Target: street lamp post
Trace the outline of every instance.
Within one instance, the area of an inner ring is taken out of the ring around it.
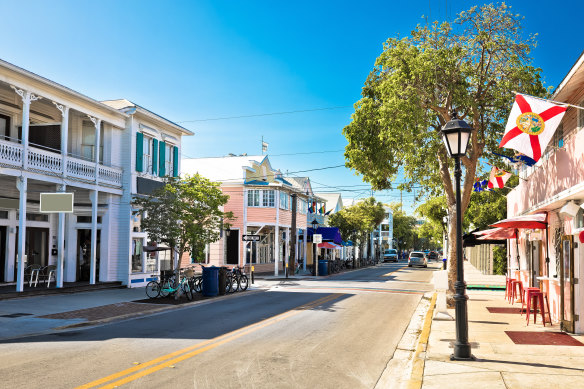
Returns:
[[[319,227],[319,223],[316,219],[316,215],[315,214],[315,219],[311,222],[313,230],[313,274],[315,277],[318,276],[318,260],[317,247],[317,243],[315,243],[314,235],[315,235]]]
[[[464,120],[458,119],[455,112],[450,120],[442,129],[442,136],[449,156],[455,159],[456,203],[456,237],[457,279],[455,285],[455,293],[454,297],[455,303],[456,339],[454,346],[454,351],[451,356],[451,360],[473,360],[474,358],[471,353],[471,347],[468,341],[468,320],[466,286],[464,279],[463,268],[462,229],[461,204],[460,182],[462,173],[461,169],[460,158],[465,155],[472,129]]]

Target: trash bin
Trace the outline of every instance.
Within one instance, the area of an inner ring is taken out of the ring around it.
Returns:
[[[443,261],[443,265],[442,269],[445,270],[447,269],[447,258],[443,258],[442,261]]]
[[[202,292],[203,296],[212,297],[217,296],[218,292],[218,272],[219,268],[214,266],[209,267],[203,267],[202,281]]]
[[[225,295],[226,293],[226,283],[227,267],[220,267],[218,273],[218,294],[221,295]]]
[[[328,275],[328,261],[326,260],[319,260],[318,267],[318,275],[320,276],[324,276]]]

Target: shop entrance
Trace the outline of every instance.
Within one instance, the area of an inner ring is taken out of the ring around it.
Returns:
[[[90,281],[91,248],[91,229],[79,229],[77,235],[77,257],[76,280],[79,281]],[[100,231],[98,228],[97,233],[96,258],[96,282],[99,281],[100,257]]]
[[[0,281],[6,281],[5,277],[6,261],[6,239],[7,227],[5,226],[1,226],[0,229]]]
[[[238,265],[239,249],[239,230],[231,230],[229,236],[227,236],[226,246],[226,264],[233,265]]]
[[[561,329],[566,332],[575,333],[574,308],[574,279],[573,236],[562,236],[562,244],[560,274],[560,287],[561,291],[560,295]]]
[[[48,265],[49,241],[49,228],[26,227],[25,245],[25,249],[24,253],[27,257],[27,261],[24,265],[24,268],[31,265],[37,265],[43,267]],[[17,280],[17,270],[18,247],[15,251],[14,264],[14,279]],[[16,248],[18,245],[19,232],[17,227],[17,232],[15,235]]]
[[[531,273],[530,282],[532,287],[539,287],[539,280],[536,278],[539,277],[544,273],[541,273],[540,256],[541,241],[530,241],[528,242],[529,258],[529,266]]]

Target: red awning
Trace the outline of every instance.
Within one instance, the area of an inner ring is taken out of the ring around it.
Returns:
[[[520,216],[506,219],[499,221],[491,225],[491,227],[500,227],[516,229],[518,228],[535,229],[546,229],[547,225],[547,214],[543,213],[537,214]]]
[[[499,230],[499,228],[493,228],[491,229],[483,230],[481,231],[473,232],[473,234],[483,236],[483,235],[487,235],[494,232]]]
[[[487,240],[510,239],[516,239],[516,229],[510,228],[494,228],[496,229],[489,230],[487,231],[491,231],[487,234],[483,235],[478,238],[478,240]]]
[[[337,245],[332,243],[326,242],[318,244],[318,248],[335,249],[337,249],[341,247]]]

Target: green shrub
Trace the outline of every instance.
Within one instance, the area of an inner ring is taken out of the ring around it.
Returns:
[[[507,271],[507,254],[505,246],[493,246],[493,273],[499,275],[505,275]]]

